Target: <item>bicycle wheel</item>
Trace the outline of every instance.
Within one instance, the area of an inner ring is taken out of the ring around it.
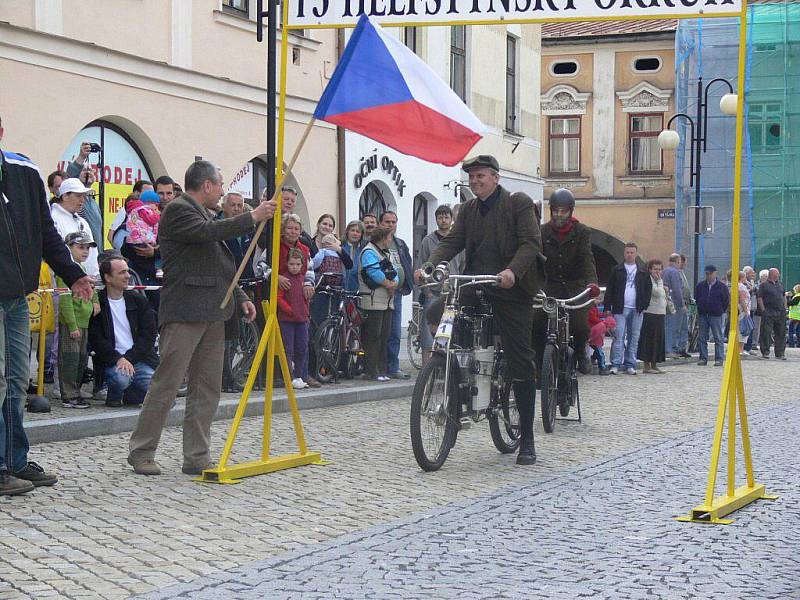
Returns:
[[[558,403],[558,358],[557,349],[552,344],[546,344],[543,354],[541,378],[541,410],[543,425],[545,432],[550,433],[554,432],[556,407]]]
[[[687,352],[691,353],[698,352],[699,328],[699,324],[698,319],[694,318],[690,324],[690,328]]]
[[[342,349],[341,344],[341,339],[339,333],[340,323],[338,318],[329,318],[322,322],[315,335],[313,347],[316,357],[316,364],[315,375],[318,380],[323,383],[327,383],[333,380],[335,376],[341,360]]]
[[[357,332],[351,329],[348,335],[348,338],[342,358],[342,370],[345,378],[352,379],[359,375],[363,370],[363,353],[361,349],[361,343]]]
[[[515,452],[519,446],[520,436],[520,430],[519,415],[510,378],[504,376],[505,364],[500,369],[501,374],[492,392],[493,396],[492,409],[488,418],[490,431],[493,442],[499,452],[506,454]]]
[[[412,396],[410,416],[410,431],[413,453],[418,464],[425,471],[436,471],[443,465],[455,440],[457,433],[456,423],[452,408],[457,402],[455,395],[457,388],[454,375],[452,372],[449,390],[445,391],[445,357],[437,353],[426,363],[416,381]]]
[[[413,367],[417,369],[421,369],[422,365],[421,339],[418,324],[412,320],[408,324],[406,342],[408,356]]]
[[[260,333],[255,322],[246,322],[240,319],[239,328],[239,336],[231,358],[231,374],[233,382],[236,386],[243,388],[249,375],[260,338]]]

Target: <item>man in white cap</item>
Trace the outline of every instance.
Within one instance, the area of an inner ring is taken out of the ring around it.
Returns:
[[[94,242],[90,226],[86,220],[78,214],[86,200],[86,194],[92,192],[91,188],[86,188],[79,179],[75,178],[64,179],[59,188],[59,195],[51,206],[51,215],[57,231],[64,239],[69,233],[84,232]],[[93,278],[97,278],[99,274],[98,261],[98,252],[97,247],[91,247],[88,259],[84,265],[87,273]]]

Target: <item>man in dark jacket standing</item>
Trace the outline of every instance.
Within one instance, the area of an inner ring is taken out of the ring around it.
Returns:
[[[596,289],[595,297],[598,293],[596,269],[591,246],[591,228],[581,223],[574,217],[575,199],[572,193],[567,189],[557,189],[551,195],[549,201],[551,220],[541,229],[542,251],[546,259],[544,266],[546,277],[544,290],[550,296],[561,298],[570,298],[580,293],[588,286],[593,285]],[[570,330],[573,335],[579,370],[586,375],[591,371],[591,364],[585,351],[589,335],[588,308],[570,312]],[[542,311],[534,311],[534,349],[540,368],[545,344],[547,324],[547,315]]]
[[[274,215],[275,203],[263,202],[251,211],[230,219],[217,220],[214,211],[222,194],[222,175],[212,163],[200,160],[190,165],[185,176],[185,193],[168,204],[162,215],[159,227],[159,241],[164,262],[164,280],[159,311],[160,336],[159,345],[161,361],[154,375],[129,444],[128,462],[139,475],[158,475],[162,472],[155,460],[155,454],[171,405],[188,370],[188,390],[183,432],[183,473],[198,474],[211,466],[209,447],[211,423],[219,403],[224,349],[224,322],[233,314],[234,304],[239,305],[245,318],[251,321],[256,315],[255,306],[237,286],[233,299],[223,310],[220,306],[236,270],[234,259],[224,240],[250,232],[255,223],[267,220]]]
[[[100,276],[105,286],[98,294],[101,311],[92,317],[89,324],[89,339],[94,351],[94,363],[96,372],[103,373],[103,378],[108,387],[106,406],[118,407],[123,405],[123,397],[129,388],[136,394],[130,404],[140,404],[148,389],[155,369],[158,365],[158,356],[155,349],[157,331],[155,313],[144,295],[126,289],[131,276],[126,261],[121,258],[111,258],[101,262],[99,268]]]
[[[480,155],[464,162],[462,168],[468,173],[470,188],[476,197],[462,204],[458,217],[449,234],[441,240],[429,259],[432,264],[448,261],[464,250],[464,274],[496,274],[500,277],[499,289],[489,289],[487,293],[509,368],[520,418],[521,439],[517,464],[530,465],[536,462],[533,432],[535,389],[532,340],[533,299],[540,289],[536,260],[540,250],[540,233],[538,223],[535,218],[533,202],[524,196],[511,194],[499,184],[499,163],[492,155]],[[437,311],[433,305],[429,311],[429,321],[438,323],[442,310],[441,301]],[[421,281],[421,272],[417,270],[416,279]]]
[[[636,365],[639,336],[643,318],[643,312],[649,305],[652,293],[652,282],[649,272],[638,267],[637,262],[638,247],[634,242],[627,242],[624,249],[624,263],[615,266],[612,270],[605,294],[605,309],[611,312],[617,323],[615,339],[611,351],[612,366],[609,374],[617,374],[622,370],[631,375],[636,375]]]
[[[710,330],[715,343],[715,366],[722,366],[725,355],[723,328],[723,316],[728,310],[730,302],[730,294],[726,285],[718,280],[716,267],[708,264],[705,268],[705,280],[698,283],[695,289],[695,296],[697,307],[699,326],[698,346],[699,354],[699,360],[698,365],[703,366],[707,365],[708,357],[708,336]]]
[[[15,495],[31,491],[35,487],[56,484],[57,478],[35,463],[28,461],[29,444],[23,425],[23,410],[29,378],[30,328],[26,295],[37,289],[42,258],[70,286],[73,294],[81,299],[90,300],[93,290],[92,281],[72,259],[68,250],[54,226],[47,201],[47,192],[37,166],[25,156],[0,150],[0,406],[0,495]],[[0,120],[0,142],[4,132]]]
[[[389,378],[398,379],[410,379],[409,375],[400,369],[399,354],[401,345],[402,323],[402,296],[411,294],[413,287],[413,282],[410,276],[412,272],[412,261],[408,246],[405,241],[396,236],[397,224],[397,214],[393,211],[385,211],[381,218],[381,225],[391,230],[392,234],[388,249],[389,255],[399,278],[399,284],[394,293],[394,300],[391,319],[390,333],[387,348],[387,366]]]

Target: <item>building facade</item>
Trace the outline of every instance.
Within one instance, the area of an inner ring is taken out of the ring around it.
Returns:
[[[800,3],[786,1],[756,2],[749,6],[746,55],[745,100],[746,127],[743,142],[741,205],[740,266],[750,265],[759,270],[772,267],[780,268],[786,289],[800,282],[800,115]],[[721,115],[716,98],[727,91],[724,85],[717,83],[709,90],[708,145],[702,157],[701,203],[714,209],[713,230],[700,236],[698,264],[712,263],[726,271],[730,264],[735,128],[735,117]],[[692,20],[682,22],[678,28],[676,44],[678,55],[677,108],[693,116],[697,107],[696,87],[699,76],[706,82],[722,77],[736,86],[738,62],[738,20],[716,19],[710,21]],[[689,145],[687,129],[682,131],[678,156],[684,167],[677,172],[678,227],[676,232],[678,243],[690,257],[693,253],[693,229],[686,225],[687,208],[694,204],[694,190],[688,178]]]
[[[643,259],[658,258],[665,260],[675,247],[674,157],[658,148],[657,137],[674,112],[674,33],[677,24],[673,21],[550,23],[542,28],[541,112],[542,166],[546,196],[554,189],[565,187],[572,190],[577,200],[576,217],[594,229],[593,245],[600,281],[604,284],[612,266],[621,261],[624,242],[636,241]]]
[[[256,42],[255,1],[240,0],[142,0],[135,2],[88,0],[79,3],[62,0],[11,0],[0,3],[0,108],[5,130],[4,148],[30,155],[45,175],[76,155],[81,141],[103,143],[107,215],[117,210],[137,178],[153,179],[166,173],[182,184],[184,170],[198,156],[220,165],[227,185],[234,184],[257,198],[266,183],[266,45]],[[288,87],[285,152],[292,152],[337,61],[337,37],[334,31],[319,30],[289,33]],[[289,181],[299,189],[298,211],[304,219],[321,212],[337,212],[337,144],[335,128],[322,122],[315,126]],[[91,165],[99,164],[99,153],[90,156]]]

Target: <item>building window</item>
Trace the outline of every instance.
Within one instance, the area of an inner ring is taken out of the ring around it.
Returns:
[[[223,11],[241,16],[248,17],[249,11],[248,4],[249,0],[223,0],[222,3]]]
[[[564,77],[567,76],[571,76],[577,74],[579,67],[577,61],[571,60],[569,61],[557,61],[550,64],[550,71],[551,75]]]
[[[549,174],[580,173],[580,117],[550,117],[549,122],[550,141],[549,150]]]
[[[405,27],[403,33],[403,41],[406,46],[415,53],[417,53],[418,33],[418,29],[415,27]]]
[[[663,127],[663,115],[659,114],[652,115],[642,114],[630,115],[630,127],[629,131],[630,143],[630,173],[655,173],[660,174],[662,170],[662,163],[661,150],[658,145],[657,138]]]
[[[422,241],[428,233],[428,202],[426,197],[422,194],[418,194],[414,197],[413,206],[414,221],[413,234],[413,265],[415,269],[421,266],[419,260],[419,254],[421,250]]]
[[[774,154],[780,152],[782,145],[781,135],[782,131],[782,103],[748,103],[748,128],[750,140],[751,154]]]
[[[369,183],[362,193],[359,204],[359,219],[362,219],[365,214],[374,214],[379,222],[383,214],[387,209],[387,205],[379,188],[373,183]]]
[[[662,60],[658,57],[636,57],[633,62],[633,70],[637,73],[654,73],[659,71],[662,65]]]
[[[513,133],[518,132],[517,111],[517,38],[509,35],[507,38],[507,57],[506,80],[506,130]]]
[[[451,26],[450,79],[450,86],[456,94],[460,97],[462,101],[466,102],[466,31],[465,26]]]

